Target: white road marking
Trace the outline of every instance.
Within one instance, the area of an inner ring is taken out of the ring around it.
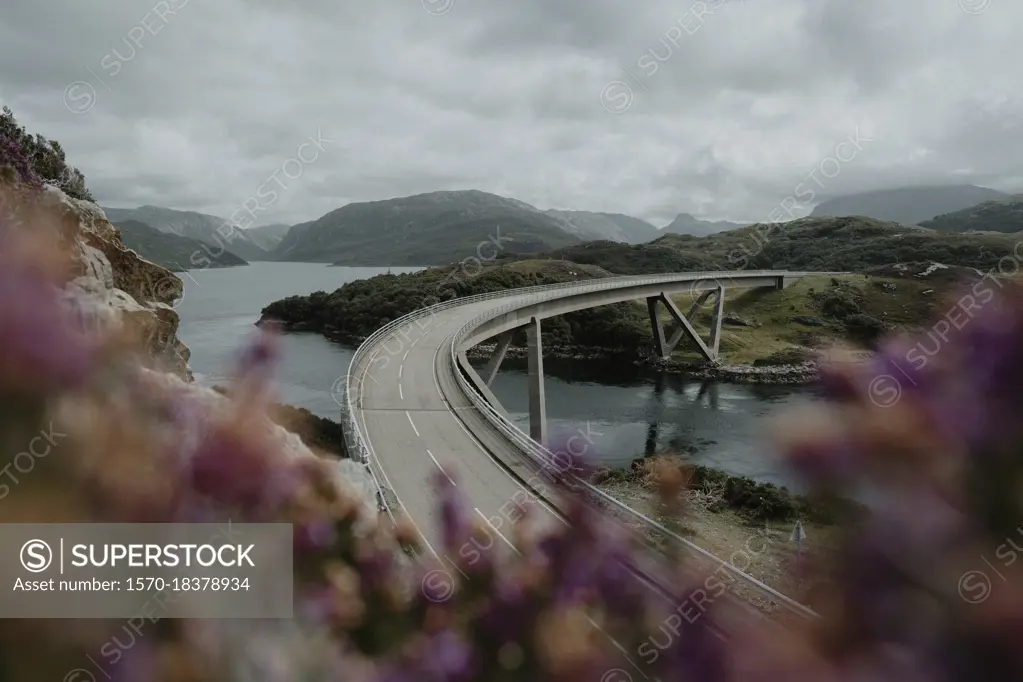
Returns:
[[[491,459],[500,471],[511,480],[514,485],[531,496],[536,498],[536,501],[550,514],[561,523],[566,526],[570,525],[564,518],[543,499],[533,494],[531,490],[527,489],[521,482],[506,470],[500,461],[485,448],[466,427],[453,411],[451,413],[452,418],[480,450],[490,459]],[[475,409],[470,406],[465,409]]]
[[[457,487],[457,485],[453,479],[449,476],[429,449],[425,450],[437,467],[441,472],[449,481],[453,486]]]
[[[468,575],[460,568],[456,562],[449,557],[446,554],[444,558],[451,564],[452,568],[453,567],[468,581]]]
[[[399,396],[402,401],[404,399],[403,394],[403,390],[401,384],[399,380]]]
[[[592,626],[600,632],[620,651],[631,666],[642,675],[643,679],[650,679],[634,661],[629,654],[627,650],[595,621],[588,616],[587,619]]]
[[[403,363],[407,358],[409,353],[409,351],[406,351],[402,359]]]
[[[371,458],[371,463],[376,465],[383,477],[390,492],[394,497],[400,507],[406,511],[404,517],[408,519],[419,535],[427,549],[440,561],[440,555],[429,542],[426,536],[416,523],[402,501],[374,449],[370,440],[366,437],[366,442]],[[362,368],[361,379],[359,387],[359,403],[361,406],[364,384],[364,380],[368,373],[368,368]],[[360,410],[356,419],[361,416],[362,427],[361,432],[368,435],[368,427],[365,420],[365,413]],[[379,352],[379,347],[370,355],[370,365]]]
[[[484,520],[487,525],[517,554],[521,554],[521,552],[502,534],[500,532],[478,508],[473,508]]]
[[[403,372],[403,363],[399,366],[399,370],[398,377],[399,381],[401,380]]]
[[[406,410],[406,415],[411,425],[417,436],[421,436],[413,421],[409,412],[407,411]]]

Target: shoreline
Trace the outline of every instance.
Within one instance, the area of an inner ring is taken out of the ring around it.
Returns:
[[[620,349],[591,349],[568,346],[554,346],[544,348],[545,359],[581,361],[614,362],[635,367],[653,370],[694,379],[722,381],[732,383],[772,385],[811,385],[819,379],[819,366],[817,362],[783,365],[733,365],[695,361],[664,360],[652,357],[642,357],[638,353]],[[487,360],[495,348],[494,344],[480,344],[466,353],[469,360]],[[525,360],[527,351],[520,347],[509,347],[506,353],[506,359]]]

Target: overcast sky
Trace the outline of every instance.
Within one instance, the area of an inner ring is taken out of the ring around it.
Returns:
[[[1006,190],[1023,190],[1023,116],[1018,65],[1023,63],[1023,3],[1018,0],[647,0],[391,0],[372,2],[349,0],[4,0],[0,28],[0,98],[30,130],[60,140],[103,206],[152,204],[228,216],[274,177],[278,198],[261,202],[260,223],[308,221],[351,201],[377,200],[436,190],[473,188],[510,196],[541,207],[630,213],[661,226],[683,211],[706,219],[763,220],[810,175],[816,198],[887,186],[968,182]]]

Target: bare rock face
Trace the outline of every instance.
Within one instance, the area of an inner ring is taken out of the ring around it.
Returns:
[[[182,298],[183,284],[178,277],[164,268],[144,259],[122,243],[119,233],[95,204],[69,197],[56,187],[48,186],[43,193],[42,202],[44,209],[58,221],[61,236],[72,257],[74,278],[65,292],[90,319],[101,325],[130,326],[141,338],[144,349],[154,369],[173,373],[187,380],[192,378],[188,365],[189,350],[176,336],[179,318],[173,307]]]

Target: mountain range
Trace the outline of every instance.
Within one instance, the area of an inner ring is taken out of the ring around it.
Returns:
[[[350,203],[315,220],[292,226],[276,224],[242,230],[224,227],[227,221],[212,215],[147,206],[131,209],[104,209],[112,221],[136,220],[167,234],[199,240],[213,247],[212,254],[224,248],[242,259],[314,262],[364,266],[441,265],[472,258],[484,261],[542,253],[593,242],[604,244],[647,244],[671,235],[700,239],[746,227],[745,223],[701,220],[682,212],[668,225],[660,229],[645,221],[625,214],[567,210],[543,210],[522,201],[476,190],[433,192],[386,200]],[[815,208],[811,217],[861,216],[900,224],[954,232],[989,230],[1006,232],[1023,230],[1023,197],[971,185],[894,188],[830,199]]]
[[[700,220],[687,213],[680,213],[671,223],[663,228],[662,233],[689,235],[701,237],[720,232],[744,227],[750,223],[738,223],[726,221],[708,221]]]
[[[271,224],[266,226],[254,227],[245,229],[245,235],[267,252],[272,252],[280,243],[290,229],[291,224]]]
[[[225,220],[215,216],[189,211],[183,211],[146,205],[133,209],[111,208],[101,208],[109,220],[114,223],[130,220],[141,222],[160,231],[200,241],[210,246],[213,254],[219,254],[221,250],[227,250],[237,256],[246,260],[270,260],[270,254],[249,237],[246,230],[237,229]]]
[[[119,230],[123,244],[146,259],[175,272],[201,267],[227,267],[248,264],[245,260],[226,250],[213,249],[198,240],[158,230],[137,220],[124,220],[111,223]]]
[[[631,244],[636,244],[648,242],[662,235],[660,230],[650,223],[624,214],[581,211],[559,210],[546,210],[547,214],[563,221],[562,229],[584,240],[608,240]]]
[[[863,216],[910,225],[916,225],[942,214],[952,213],[984,202],[1006,198],[1007,194],[992,189],[970,185],[946,185],[896,188],[853,194],[824,201],[813,209],[811,216]]]

